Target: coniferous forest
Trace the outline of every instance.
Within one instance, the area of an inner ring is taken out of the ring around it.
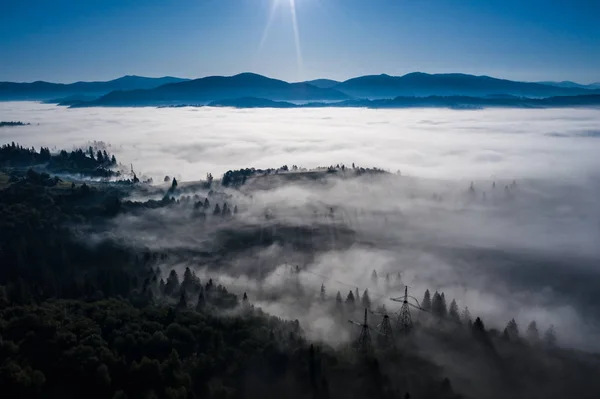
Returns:
[[[256,212],[256,206],[267,187],[344,181],[361,183],[362,179],[403,178],[380,169],[336,164],[308,171],[295,165],[269,169],[228,170],[220,180],[209,174],[195,182],[182,182],[168,176],[158,185],[136,174],[132,167],[124,167],[104,148],[58,150],[26,148],[11,142],[0,149],[0,391],[5,398],[324,398],[597,398],[600,391],[600,355],[563,345],[560,329],[531,320],[521,325],[514,319],[490,321],[434,287],[413,287],[401,274],[364,264],[365,280],[360,288],[306,265],[317,264],[328,251],[351,248],[370,240],[352,228],[347,211],[313,200],[309,211],[268,204]],[[499,190],[498,201],[513,201],[520,191],[517,182],[509,182]],[[465,202],[483,201],[473,184],[464,191]],[[437,204],[445,200],[441,193],[427,199]]]

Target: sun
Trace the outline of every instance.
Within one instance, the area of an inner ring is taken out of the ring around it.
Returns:
[[[300,41],[300,37],[297,18],[296,7],[296,0],[272,0],[268,21],[264,28],[258,51],[261,50],[267,37],[272,24],[276,9],[281,5],[287,5],[291,14],[292,26],[294,34],[294,38],[298,70],[300,75],[302,72],[302,55]]]

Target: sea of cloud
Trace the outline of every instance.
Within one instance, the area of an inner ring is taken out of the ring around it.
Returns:
[[[0,103],[0,120],[18,120],[29,122],[32,126],[0,129],[0,142],[17,141],[24,145],[62,147],[82,146],[93,140],[107,142],[120,161],[155,179],[170,175],[186,180],[195,180],[210,172],[217,176],[230,169],[246,167],[276,167],[286,164],[310,167],[340,163],[376,166],[408,175],[441,179],[552,177],[566,179],[586,179],[600,167],[599,146],[600,110],[576,109],[548,109],[544,110],[500,109],[459,111],[442,109],[379,110],[359,109],[296,109],[288,110],[266,109],[191,108],[94,108],[72,109],[30,102]]]
[[[419,298],[426,288],[442,291],[499,329],[514,316],[523,330],[535,318],[542,329],[555,324],[563,344],[598,350],[600,262],[600,178],[600,110],[584,109],[524,110],[508,109],[461,111],[438,109],[387,110],[345,109],[242,110],[219,108],[97,108],[73,109],[25,102],[0,104],[0,120],[22,120],[31,126],[0,129],[0,141],[62,149],[83,146],[94,140],[105,142],[120,161],[159,182],[167,174],[181,181],[201,179],[209,172],[217,177],[229,169],[250,167],[265,168],[293,164],[309,168],[340,163],[382,167],[399,175],[277,185],[241,194],[232,190],[228,200],[241,208],[237,218],[206,224],[191,221],[188,209],[163,209],[119,217],[108,234],[144,247],[189,250],[190,259],[177,259],[176,268],[193,267],[203,276],[214,277],[238,292],[248,291],[262,308],[281,317],[298,318],[315,338],[339,342],[351,338],[347,330],[339,330],[319,304],[297,301],[298,293],[289,291],[289,265],[302,263],[303,269],[299,281],[302,291],[316,297],[323,282],[330,298],[339,290],[345,296],[352,287],[369,288],[374,300],[394,308],[387,298],[401,294],[381,281],[372,283],[370,275],[375,268],[381,276],[399,274]],[[199,253],[217,252],[231,232],[298,231],[308,227],[313,228],[312,251],[283,243],[234,252],[217,260],[223,271],[218,274]],[[263,217],[266,207],[275,215],[267,223]],[[474,197],[466,192],[472,180],[476,191]],[[335,208],[335,216],[328,220],[329,207]],[[266,268],[257,278],[256,267]]]

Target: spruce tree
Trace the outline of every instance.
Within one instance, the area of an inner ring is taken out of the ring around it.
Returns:
[[[519,331],[518,326],[514,318],[507,323],[506,330],[507,331],[510,339],[513,340],[517,339],[519,335]]]
[[[196,308],[197,311],[200,311],[204,309],[206,305],[206,303],[203,291],[201,290],[199,293]]]
[[[321,285],[320,294],[320,299],[323,303],[325,301],[326,297],[326,293],[325,289],[324,284]]]
[[[365,289],[365,290],[362,297],[361,302],[363,308],[370,309],[371,307],[371,301],[368,293],[368,289]]]
[[[466,306],[463,311],[461,315],[461,318],[464,323],[468,325],[471,325],[472,323],[472,318],[468,307]]]
[[[175,270],[171,270],[171,271],[167,279],[167,280],[164,291],[165,295],[170,296],[175,294],[179,292],[180,288],[180,284],[179,281],[178,276]]]
[[[431,312],[432,308],[432,304],[431,297],[429,290],[427,289],[425,292],[421,305],[422,308],[426,311],[427,311]]]
[[[460,323],[461,322],[458,308],[456,301],[453,299],[450,305],[449,310],[449,315],[450,319],[458,323]]]
[[[549,347],[553,347],[556,346],[557,339],[556,337],[556,333],[553,325],[551,325],[546,331],[544,335],[544,344]]]
[[[345,301],[346,307],[349,312],[354,312],[356,306],[355,301],[355,297],[351,290],[349,293]]]
[[[187,301],[186,297],[185,290],[181,290],[180,295],[180,299],[177,305],[177,309],[181,310],[186,309],[187,309]]]
[[[378,280],[378,276],[376,270],[373,270],[371,275],[371,279],[374,284],[377,284]]]
[[[530,343],[535,343],[539,342],[539,333],[536,322],[532,321],[529,325],[527,329],[526,334],[527,338]]]
[[[358,286],[355,290],[354,299],[355,297],[356,302],[360,302],[361,299],[360,296],[358,288]]]
[[[447,305],[445,297],[445,293],[444,295],[443,291],[440,295],[440,310],[439,308],[440,313],[440,317],[445,318],[447,317],[448,313]]]
[[[338,291],[336,295],[336,307],[340,312],[343,311],[343,302],[342,297],[340,291]]]
[[[442,317],[442,312],[441,307],[442,307],[441,303],[442,299],[440,294],[436,291],[433,296],[432,301],[431,309],[433,314],[439,317]]]

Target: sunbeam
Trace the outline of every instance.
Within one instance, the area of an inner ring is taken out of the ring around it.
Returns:
[[[275,12],[280,1],[276,0],[272,0],[271,6],[267,23],[265,26],[259,45],[257,52],[258,53],[260,53],[265,42],[271,26],[272,24]]]
[[[296,49],[296,53],[298,68],[299,78],[302,79],[302,59],[300,42],[296,11],[295,0],[289,0],[292,17],[292,20],[294,32],[294,37]]]
[[[302,56],[299,31],[297,19],[296,7],[295,0],[288,0],[291,14],[293,32],[294,34],[294,42],[296,54],[298,73],[298,78],[302,79]],[[257,51],[257,56],[261,53],[272,26],[276,11],[282,1],[283,0],[272,0],[269,16],[261,37]]]

